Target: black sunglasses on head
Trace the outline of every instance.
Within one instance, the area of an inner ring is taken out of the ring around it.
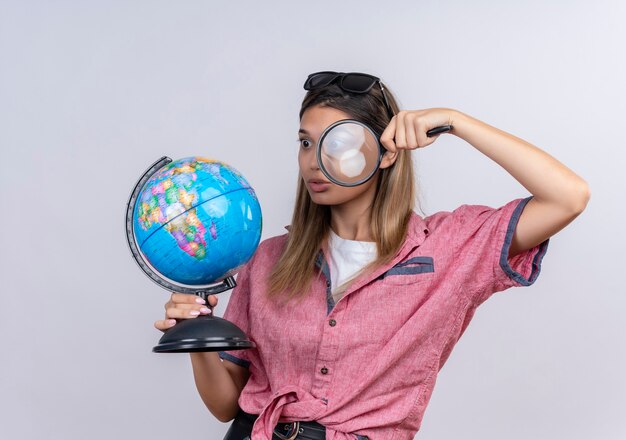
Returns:
[[[395,115],[390,105],[386,96],[384,87],[379,78],[369,74],[354,72],[345,73],[341,72],[325,71],[309,74],[304,84],[304,90],[315,90],[329,85],[336,82],[342,90],[352,93],[360,94],[369,92],[374,85],[378,83],[382,93],[385,105],[391,118]]]
[[[394,117],[395,113],[389,104],[384,87],[379,78],[369,74],[354,72],[345,73],[341,72],[325,71],[309,74],[304,84],[304,90],[313,90],[325,87],[337,81],[340,88],[347,92],[360,94],[369,92],[374,85],[378,83],[382,93],[385,105],[388,111],[390,119]],[[452,125],[444,125],[428,130],[426,135],[429,137],[452,130]]]

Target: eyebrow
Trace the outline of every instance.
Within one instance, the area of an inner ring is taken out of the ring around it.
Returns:
[[[302,134],[309,135],[309,132],[301,128],[300,128],[298,132],[298,134]]]

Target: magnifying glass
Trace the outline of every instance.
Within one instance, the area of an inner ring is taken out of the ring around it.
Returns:
[[[349,187],[356,186],[366,182],[373,176],[378,169],[386,149],[382,146],[376,133],[367,125],[358,121],[350,119],[346,119],[335,122],[324,130],[318,143],[316,154],[319,168],[330,181],[338,185]],[[427,132],[427,136],[431,137],[452,130],[452,125],[444,125],[432,129]]]

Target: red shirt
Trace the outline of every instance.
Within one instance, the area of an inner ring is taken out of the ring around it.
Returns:
[[[514,286],[528,286],[537,279],[548,242],[508,259],[508,251],[519,216],[530,198],[515,200],[498,209],[466,204],[451,212],[439,212],[423,219],[414,213],[410,222],[408,237],[391,263],[355,280],[336,304],[332,299],[328,268],[321,250],[317,262],[320,273],[301,302],[278,303],[266,297],[266,279],[285,246],[287,234],[262,241],[253,257],[238,275],[238,285],[232,292],[224,317],[239,326],[257,344],[255,349],[219,353],[222,358],[250,368],[250,377],[239,398],[239,405],[246,412],[259,415],[252,433],[252,440],[271,440],[272,429],[278,421],[317,421],[326,427],[328,440],[344,440],[367,436],[371,440],[406,440],[415,438],[438,374],[480,304],[495,292]]]

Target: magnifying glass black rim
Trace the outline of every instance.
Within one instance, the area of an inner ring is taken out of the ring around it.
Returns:
[[[333,123],[325,129],[319,139],[316,151],[316,156],[318,165],[323,174],[333,183],[346,187],[352,187],[360,185],[368,181],[376,172],[379,168],[383,156],[385,151],[381,145],[377,134],[366,124],[357,120],[351,119],[343,119]],[[363,127],[369,131],[375,139],[379,149],[379,153],[376,165],[370,174],[356,182],[350,183],[342,182],[332,177],[323,164],[321,156],[321,151],[324,140],[330,130],[339,125],[347,124],[345,123],[354,123]]]

